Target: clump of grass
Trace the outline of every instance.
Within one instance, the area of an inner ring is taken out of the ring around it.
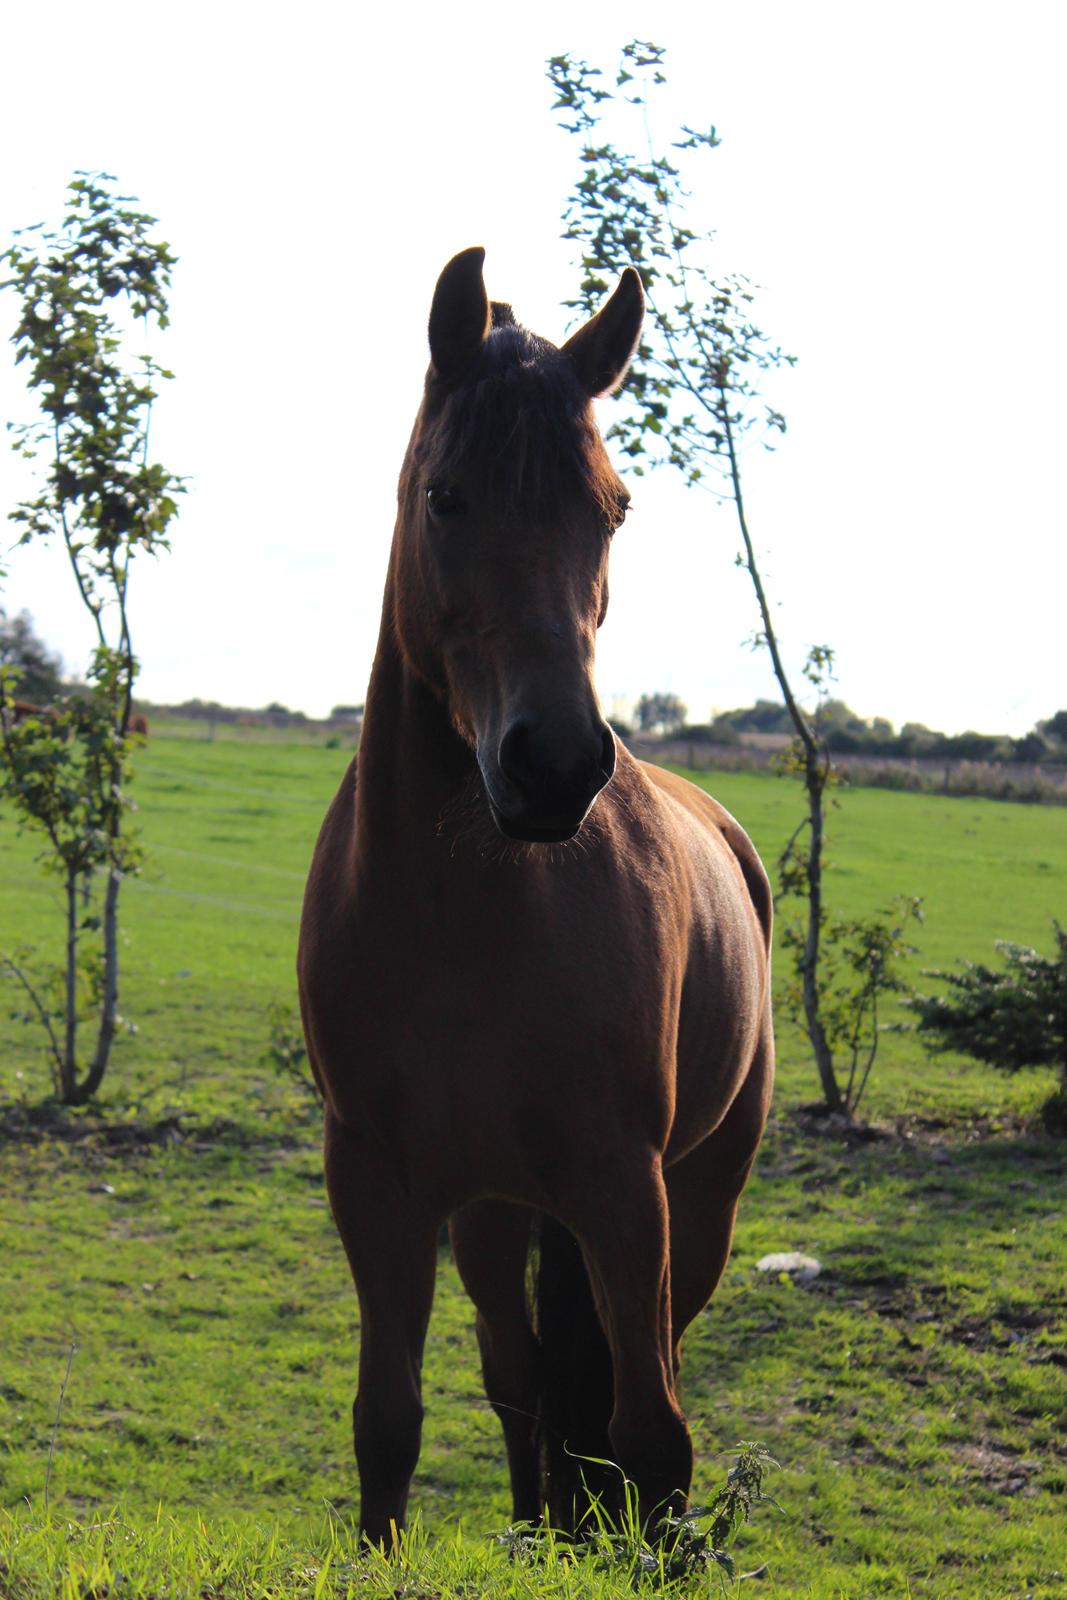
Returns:
[[[739,1443],[735,1460],[722,1486],[710,1500],[679,1514],[668,1513],[648,1526],[640,1512],[636,1486],[612,1461],[583,1457],[593,1465],[618,1473],[622,1483],[621,1512],[611,1515],[600,1496],[590,1495],[590,1504],[573,1541],[557,1535],[554,1530],[527,1525],[510,1528],[497,1538],[512,1560],[554,1567],[590,1569],[638,1589],[692,1588],[694,1581],[716,1574],[725,1594],[727,1582],[735,1587],[745,1579],[764,1575],[767,1566],[739,1574],[730,1548],[759,1505],[778,1505],[763,1489],[767,1472],[779,1466],[762,1444],[752,1441]]]

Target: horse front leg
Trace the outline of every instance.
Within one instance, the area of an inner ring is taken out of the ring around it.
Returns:
[[[648,1526],[666,1511],[685,1509],[692,1475],[692,1448],[687,1422],[675,1396],[672,1351],[668,1205],[659,1154],[650,1152],[635,1161],[615,1166],[615,1183],[601,1192],[596,1203],[571,1222],[581,1246],[612,1355],[614,1406],[608,1430],[615,1462],[637,1487],[642,1521]],[[619,1173],[626,1173],[626,1185],[618,1185]]]
[[[350,1263],[360,1303],[361,1325],[358,1387],[353,1409],[354,1445],[361,1487],[360,1532],[373,1543],[391,1546],[404,1522],[411,1479],[418,1461],[422,1427],[421,1372],[424,1344],[434,1291],[438,1223],[418,1211],[383,1151],[369,1138],[356,1137],[327,1111],[325,1145],[326,1182],[334,1217]]]
[[[451,1218],[450,1232],[457,1269],[477,1312],[476,1326],[486,1394],[502,1425],[512,1487],[513,1519],[517,1522],[535,1522],[541,1515],[539,1456],[540,1347],[529,1320],[526,1282],[532,1215],[529,1209],[506,1201],[484,1200],[466,1206]]]

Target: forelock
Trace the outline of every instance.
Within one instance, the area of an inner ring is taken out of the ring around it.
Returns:
[[[544,504],[584,490],[607,513],[617,504],[617,481],[592,416],[590,403],[570,359],[553,345],[514,322],[509,307],[494,305],[493,325],[470,376],[427,410],[415,460],[426,481],[446,484],[463,475],[477,475],[494,497],[512,506],[520,501]]]

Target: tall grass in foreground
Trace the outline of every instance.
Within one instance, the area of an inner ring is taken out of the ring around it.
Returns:
[[[205,1522],[195,1515],[158,1515],[154,1522],[128,1521],[120,1513],[89,1524],[68,1523],[59,1517],[35,1523],[26,1513],[0,1512],[0,1594],[10,1600],[218,1600],[388,1600],[401,1595],[407,1600],[537,1597],[541,1600],[612,1600],[635,1593],[630,1567],[579,1558],[573,1547],[542,1539],[536,1555],[514,1560],[508,1546],[489,1539],[467,1537],[459,1530],[431,1539],[417,1521],[391,1556],[359,1545],[351,1528],[325,1516],[319,1535],[300,1541],[246,1519]],[[684,1583],[685,1593],[730,1594],[736,1589],[707,1568]],[[652,1575],[639,1575],[637,1588],[654,1587]]]
[[[185,1600],[420,1600],[533,1597],[539,1600],[606,1600],[659,1591],[720,1596],[736,1594],[742,1576],[761,1576],[766,1569],[739,1576],[728,1549],[759,1503],[773,1503],[761,1485],[772,1458],[759,1445],[742,1445],[724,1484],[708,1504],[663,1522],[664,1538],[652,1544],[643,1533],[633,1484],[623,1479],[623,1515],[613,1523],[594,1500],[578,1541],[566,1541],[539,1527],[510,1528],[496,1539],[468,1538],[461,1527],[434,1539],[417,1519],[390,1553],[361,1543],[354,1528],[327,1509],[306,1541],[246,1518],[207,1521],[198,1513],[139,1519],[121,1510],[91,1522],[75,1522],[49,1512],[37,1520],[29,1508],[0,1512],[0,1593],[4,1600]]]

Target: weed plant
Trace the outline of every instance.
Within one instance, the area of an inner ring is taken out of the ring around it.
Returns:
[[[761,1444],[748,1442],[738,1446],[735,1462],[722,1486],[707,1504],[696,1505],[681,1513],[667,1512],[648,1526],[640,1511],[636,1487],[613,1461],[592,1457],[579,1458],[620,1478],[621,1510],[614,1516],[606,1509],[602,1495],[589,1493],[589,1503],[573,1538],[560,1536],[550,1528],[525,1524],[511,1526],[497,1538],[513,1562],[549,1568],[568,1564],[618,1579],[639,1590],[702,1589],[709,1575],[717,1579],[716,1588],[724,1592],[736,1581],[763,1575],[765,1566],[739,1575],[730,1547],[759,1506],[778,1504],[762,1487],[767,1470],[779,1466]]]

